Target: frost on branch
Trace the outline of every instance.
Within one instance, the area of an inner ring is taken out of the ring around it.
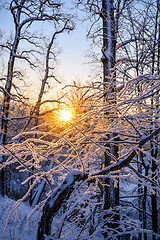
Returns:
[[[74,186],[75,182],[83,180],[88,176],[84,174],[80,171],[74,170],[67,174],[67,175],[63,182],[55,189],[51,195],[47,200],[43,208],[43,213],[41,219],[39,223],[37,236],[37,240],[42,240],[44,239],[44,235],[50,235],[51,233],[51,228],[52,220],[55,215],[58,211],[64,202],[65,201],[69,198],[74,189]]]

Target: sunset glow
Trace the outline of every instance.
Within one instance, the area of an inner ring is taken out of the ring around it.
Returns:
[[[60,116],[63,121],[70,121],[73,117],[73,113],[69,110],[61,110],[60,112]]]

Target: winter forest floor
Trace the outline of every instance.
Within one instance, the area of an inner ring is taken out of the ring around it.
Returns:
[[[7,218],[12,207],[15,203],[15,201],[10,199],[6,197],[2,197],[0,194],[0,240],[34,240],[36,239],[37,227],[37,214],[35,214],[30,218],[29,222],[27,221],[27,217],[30,213],[32,210],[31,208],[26,205],[28,204],[22,203],[19,208],[20,209],[17,209],[13,212],[9,221],[6,229],[3,235],[2,234],[3,231],[6,223]],[[28,222],[28,226],[27,227],[27,222]]]

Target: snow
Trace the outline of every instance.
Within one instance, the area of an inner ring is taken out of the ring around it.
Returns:
[[[83,172],[76,170],[72,170],[72,171],[68,173],[65,179],[68,185],[70,185],[74,180],[74,176],[76,176],[80,175],[81,177],[82,173]]]
[[[50,197],[49,206],[51,208],[56,200],[58,196],[59,192],[61,192],[68,186],[72,184],[73,184],[75,177],[76,176],[82,176],[82,172],[77,170],[71,170],[73,171],[69,172],[62,183],[63,184],[61,184],[56,188],[55,189],[51,195]]]
[[[102,57],[102,61],[103,60],[107,58],[109,60],[110,60],[111,54],[111,50],[106,50],[103,55]]]
[[[37,227],[37,214],[34,214],[30,219],[27,227],[27,217],[30,213],[33,209],[29,207],[28,208],[27,203],[22,203],[19,209],[17,209],[13,212],[9,221],[6,229],[4,233],[3,232],[9,212],[12,208],[12,207],[16,202],[6,197],[2,197],[0,194],[0,240],[22,240],[20,239],[27,240],[34,240],[36,239]]]
[[[142,141],[146,139],[146,135],[142,135],[140,141]]]

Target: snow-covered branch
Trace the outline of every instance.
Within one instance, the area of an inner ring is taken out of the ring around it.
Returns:
[[[93,174],[92,176],[105,175],[112,171],[120,170],[121,168],[126,167],[127,167],[127,166],[135,156],[137,154],[136,149],[136,147],[132,149],[126,154],[128,155],[121,158],[123,159],[119,158],[119,160],[117,162],[100,171]],[[160,128],[159,128],[154,131],[148,136],[143,136],[140,140],[137,147],[142,148],[143,145],[149,141],[155,136],[157,136],[160,132]]]
[[[43,213],[40,221],[38,227],[37,240],[43,240],[45,239],[45,235],[47,235],[47,236],[51,234],[51,228],[52,220],[55,215],[58,211],[64,202],[69,198],[72,193],[74,189],[74,184],[77,182],[79,182],[86,179],[88,175],[83,174],[81,171],[74,170],[67,174],[67,175],[63,182],[56,188],[47,200],[43,208]]]

